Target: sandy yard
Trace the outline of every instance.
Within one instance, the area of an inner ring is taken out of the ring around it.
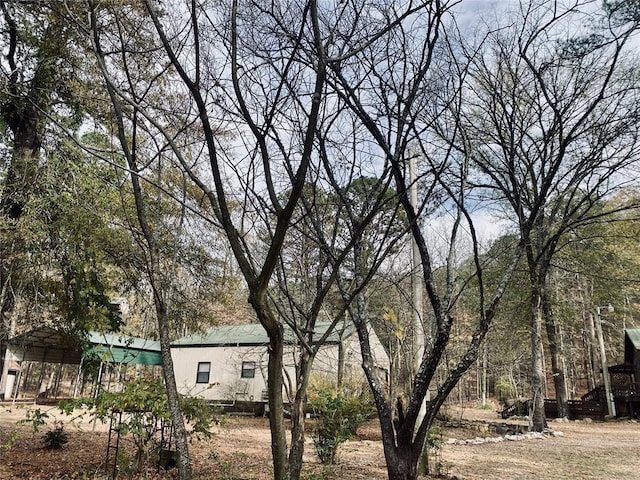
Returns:
[[[640,480],[640,422],[625,419],[603,422],[551,422],[550,427],[557,435],[546,435],[543,439],[506,440],[493,443],[471,444],[447,443],[443,446],[438,468],[441,478],[456,478],[462,480],[564,479],[583,480]],[[28,426],[15,424],[24,417],[27,406],[0,406],[0,479],[103,479],[108,429],[106,425],[75,421],[61,415],[57,409],[48,410],[51,417],[66,423],[65,431],[69,432],[69,443],[61,450],[47,450],[42,447],[41,435],[51,427],[45,426],[35,436]],[[270,459],[270,437],[267,418],[229,417],[222,426],[218,426],[212,439],[195,442],[191,447],[195,479],[266,480],[271,478]],[[371,421],[359,430],[358,437],[341,445],[336,466],[324,467],[316,459],[310,438],[306,447],[304,475],[306,479],[356,479],[380,480],[387,479],[378,425]],[[453,420],[443,427],[443,439],[500,438],[498,433],[486,430],[489,424],[502,423],[495,412],[468,408],[460,412],[452,409],[447,411]],[[174,478],[173,474],[150,465],[142,474],[132,474],[122,470],[118,478],[141,480]],[[130,442],[124,440],[121,450],[123,456],[132,450]],[[455,427],[463,418],[463,428]],[[525,423],[510,420],[509,424]]]

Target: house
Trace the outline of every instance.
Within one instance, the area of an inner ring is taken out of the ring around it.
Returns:
[[[216,326],[203,333],[187,336],[172,343],[171,349],[177,386],[180,393],[189,396],[199,396],[215,404],[258,412],[263,411],[267,400],[268,337],[262,325],[256,324]],[[335,381],[340,370],[345,380],[366,381],[361,366],[360,346],[354,327],[349,325],[334,329],[320,349],[314,361],[312,372]],[[291,329],[285,329],[285,376],[288,381],[295,382],[296,355],[300,347]],[[377,366],[386,379],[389,366],[388,357],[378,337],[371,331],[371,343]],[[320,337],[330,328],[330,323],[317,323],[314,337]],[[288,392],[285,385],[285,401]]]
[[[607,367],[610,381],[610,393],[614,404],[615,416],[640,418],[640,328],[633,328],[624,330],[624,363]],[[569,418],[579,418],[588,417],[602,419],[610,412],[607,398],[608,394],[604,385],[600,385],[582,396],[580,400],[568,400]],[[557,417],[557,402],[553,399],[545,399],[545,413],[547,417]],[[503,416],[509,414],[509,409],[505,409]]]
[[[624,363],[630,365],[632,369],[632,383],[640,384],[640,328],[625,329]]]
[[[630,386],[637,385],[640,381],[640,329],[625,329],[624,334],[624,363],[608,367],[612,388],[614,390],[618,390],[626,388]]]
[[[636,417],[640,416],[640,328],[632,328],[630,329],[625,329],[624,346],[624,363],[609,367],[608,370],[611,381],[611,389],[615,404],[616,412],[616,416],[627,416]]]

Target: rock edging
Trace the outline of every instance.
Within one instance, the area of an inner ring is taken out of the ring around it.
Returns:
[[[533,439],[545,440],[549,437],[559,437],[563,436],[563,432],[546,429],[544,432],[530,432],[514,434],[509,434],[493,437],[478,437],[471,439],[461,439],[449,438],[445,443],[449,445],[477,445],[489,443],[497,443],[505,441],[519,441]]]

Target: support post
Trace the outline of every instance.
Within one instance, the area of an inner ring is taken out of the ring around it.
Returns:
[[[609,415],[616,417],[615,403],[611,389],[610,379],[607,364],[604,340],[601,323],[601,306],[596,306],[596,316],[595,321],[596,333],[598,337],[602,367],[602,371],[608,407]],[[613,307],[609,306],[609,310],[613,310]]]

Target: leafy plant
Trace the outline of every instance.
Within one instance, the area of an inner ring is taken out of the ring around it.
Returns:
[[[495,389],[499,399],[500,403],[506,407],[509,403],[509,399],[513,398],[517,394],[516,390],[513,385],[513,384],[507,376],[503,375],[498,378],[496,382]]]
[[[32,429],[32,433],[34,437],[39,432],[40,428],[46,424],[49,417],[49,414],[45,411],[43,411],[38,408],[34,409],[28,409],[26,413],[25,418],[18,421],[17,424],[27,424],[31,425]]]
[[[87,398],[63,401],[58,406],[65,414],[71,414],[75,409],[88,408],[88,416],[104,423],[116,413],[121,420],[118,427],[120,435],[131,435],[136,446],[136,452],[132,461],[132,470],[139,471],[154,451],[159,451],[160,446],[157,439],[157,434],[162,424],[169,424],[171,420],[164,383],[159,379],[145,379],[141,378],[127,384],[122,392],[103,392],[96,398]],[[185,419],[191,424],[190,434],[198,438],[211,436],[210,427],[219,420],[217,414],[204,400],[196,398],[182,398],[180,407]]]
[[[16,431],[12,431],[9,437],[5,443],[4,444],[0,444],[0,449],[2,449],[11,450],[19,437],[20,433]]]
[[[442,460],[442,449],[444,445],[444,432],[440,427],[434,426],[428,432],[423,452],[420,461],[420,473],[427,475],[432,473],[437,475],[441,475],[446,465]],[[434,461],[432,470],[430,460]]]
[[[64,427],[62,422],[56,422],[56,426],[51,430],[47,431],[43,438],[45,448],[56,449],[61,449],[68,441],[68,434],[64,431]]]
[[[334,464],[338,446],[354,436],[358,427],[370,417],[374,411],[372,399],[365,389],[354,389],[347,387],[342,392],[338,392],[334,389],[321,387],[317,390],[310,388],[309,405],[317,418],[311,434],[316,452],[320,461],[324,464]]]

